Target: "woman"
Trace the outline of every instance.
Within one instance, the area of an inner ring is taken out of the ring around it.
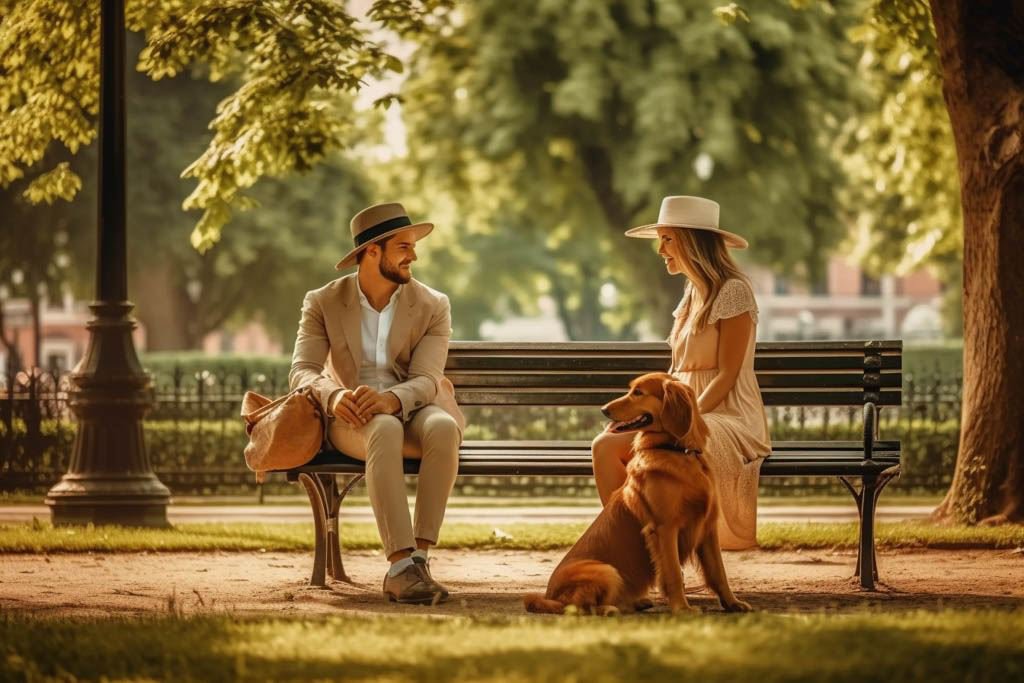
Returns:
[[[627,230],[626,236],[659,239],[658,252],[670,274],[683,274],[688,280],[681,302],[674,312],[675,320],[669,340],[672,351],[670,372],[697,392],[699,408],[711,432],[704,452],[716,480],[720,506],[719,531],[721,548],[735,550],[756,547],[756,508],[760,462],[771,450],[767,421],[753,365],[758,310],[750,283],[731,257],[729,248],[746,248],[747,242],[742,237],[718,228],[719,204],[705,198],[680,196],[664,198],[657,223]],[[616,434],[605,431],[592,442],[592,454],[596,484],[603,505],[624,482],[634,434]]]

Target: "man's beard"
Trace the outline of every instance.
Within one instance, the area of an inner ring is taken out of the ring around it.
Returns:
[[[399,267],[395,266],[386,258],[381,258],[379,265],[379,271],[382,277],[396,284],[402,285],[408,283],[412,276],[403,274]]]

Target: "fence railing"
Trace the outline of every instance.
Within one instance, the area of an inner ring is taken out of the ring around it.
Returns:
[[[248,388],[273,397],[288,391],[286,373],[215,369],[194,371],[176,367],[152,376],[153,407],[145,418],[146,449],[153,469],[174,494],[257,493],[257,487],[241,456],[246,440],[239,413],[241,398]],[[68,373],[58,374],[36,370],[0,377],[0,491],[43,492],[59,480],[69,464],[76,427],[68,402],[72,388]],[[905,374],[903,405],[881,410],[880,430],[883,437],[901,439],[904,453],[903,491],[938,492],[947,488],[953,469],[959,433],[961,378],[937,373]],[[605,420],[596,409],[524,409],[467,409],[467,439],[563,438],[588,440],[602,428]],[[769,407],[767,413],[774,440],[860,438],[862,414],[857,408]],[[594,493],[591,480],[568,481],[564,478],[511,478],[461,477],[457,486],[463,494],[550,495],[576,492]],[[764,480],[765,493],[812,493],[837,490],[834,479],[770,479]],[[270,492],[291,491],[281,478],[271,477],[265,489]]]

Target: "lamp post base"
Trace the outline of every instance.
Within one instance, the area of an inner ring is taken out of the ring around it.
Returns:
[[[75,388],[70,393],[69,406],[79,420],[69,470],[49,492],[45,502],[51,509],[53,524],[114,524],[130,526],[169,526],[166,513],[170,493],[151,469],[144,442],[142,419],[152,403],[150,379],[139,364],[131,336],[135,324],[129,315],[132,305],[127,302],[96,302],[90,306],[96,317],[86,324],[91,334],[85,356],[70,378]]]
[[[154,527],[170,527],[166,512],[170,495],[168,490],[153,473],[147,476],[118,477],[97,475],[68,474],[48,492],[45,502],[51,509],[51,520],[54,525],[112,525]]]

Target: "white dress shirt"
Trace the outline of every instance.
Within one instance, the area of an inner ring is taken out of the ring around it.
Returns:
[[[379,392],[383,392],[400,383],[388,364],[387,353],[388,340],[396,305],[404,285],[398,287],[385,307],[379,312],[372,306],[359,286],[356,286],[361,308],[361,325],[362,355],[359,372],[359,382],[370,387]]]

